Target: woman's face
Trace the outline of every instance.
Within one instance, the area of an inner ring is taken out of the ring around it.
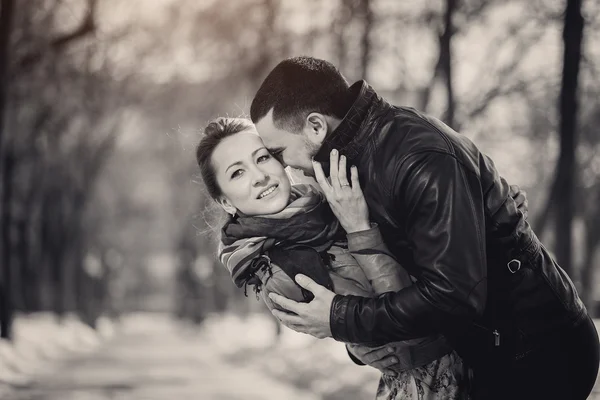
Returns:
[[[212,162],[216,172],[216,180],[223,194],[220,202],[228,213],[235,210],[249,216],[266,215],[280,212],[287,206],[290,196],[291,185],[283,166],[268,152],[255,129],[248,129],[222,140],[213,152]]]

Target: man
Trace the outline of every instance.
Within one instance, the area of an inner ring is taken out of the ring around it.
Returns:
[[[372,220],[379,225],[388,246],[398,260],[418,281],[411,287],[373,299],[336,295],[304,277],[298,275],[297,282],[316,296],[311,302],[302,304],[275,295],[272,299],[291,313],[274,312],[275,316],[292,329],[349,343],[386,343],[442,332],[473,370],[472,391],[474,399],[521,398],[586,399],[594,383],[599,362],[597,333],[571,281],[540,243],[509,193],[509,185],[497,172],[491,159],[480,152],[472,142],[438,120],[410,108],[393,106],[380,97],[366,82],[360,81],[350,86],[333,64],[306,56],[283,60],[269,73],[251,104],[251,117],[265,144],[284,163],[313,175],[312,159],[327,164],[330,157],[346,156],[349,165],[357,165]]]

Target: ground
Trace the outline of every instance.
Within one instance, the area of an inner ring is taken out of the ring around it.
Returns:
[[[210,400],[238,400],[304,399],[308,400],[373,399],[379,373],[371,369],[354,365],[348,360],[343,346],[331,340],[317,340],[285,329],[277,342],[274,328],[268,317],[261,315],[244,318],[233,316],[216,316],[210,319],[200,328],[184,326],[165,315],[138,315],[127,318],[122,325],[114,329],[105,328],[100,334],[86,330],[73,323],[47,340],[33,340],[40,335],[32,335],[34,327],[39,333],[40,325],[30,321],[28,329],[21,329],[21,335],[28,336],[29,342],[18,341],[13,352],[0,349],[0,398],[4,400],[153,400],[189,399]],[[600,400],[600,386],[591,398]],[[25,352],[25,348],[38,348],[37,353]],[[50,333],[52,324],[46,323],[45,331]]]

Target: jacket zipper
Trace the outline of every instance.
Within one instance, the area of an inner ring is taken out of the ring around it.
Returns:
[[[500,334],[496,329],[493,331],[494,339],[494,345],[495,347],[499,347],[500,345]]]
[[[474,323],[475,326],[480,328],[486,331],[491,332],[494,338],[494,347],[499,347],[500,345],[500,338],[501,336],[498,330],[496,329],[492,329],[476,323]]]

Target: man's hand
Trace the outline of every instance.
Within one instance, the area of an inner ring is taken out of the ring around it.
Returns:
[[[517,209],[522,212],[524,219],[526,220],[528,216],[528,201],[526,197],[526,192],[521,190],[518,185],[509,185],[509,194],[514,200],[517,206]]]
[[[386,375],[395,376],[398,374],[390,368],[390,367],[398,363],[399,361],[395,354],[395,350],[391,345],[387,345],[376,347],[367,347],[362,345],[352,344],[347,344],[348,351],[355,357],[363,363],[379,370]]]
[[[330,310],[335,294],[324,287],[319,285],[311,279],[304,275],[299,274],[294,278],[300,286],[309,291],[314,295],[314,299],[309,303],[299,303],[274,293],[269,294],[270,299],[288,312],[273,309],[272,313],[282,324],[298,332],[309,334],[320,339],[332,336],[330,326]]]

